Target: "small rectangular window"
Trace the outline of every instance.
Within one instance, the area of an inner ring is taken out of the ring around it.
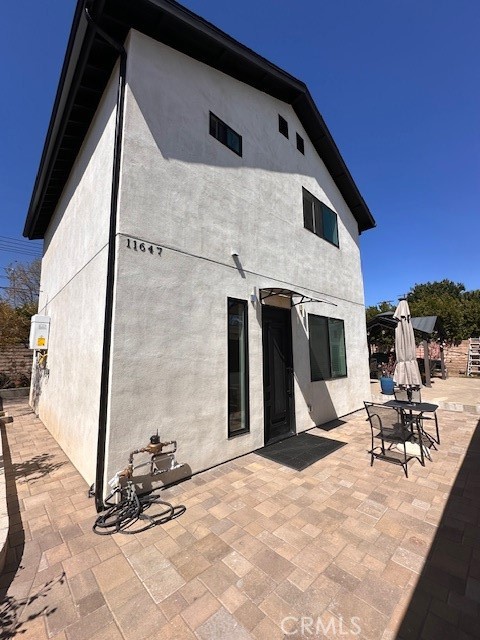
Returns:
[[[311,194],[305,189],[303,189],[303,203],[304,223],[304,227],[310,231],[314,233],[314,203],[312,199]]]
[[[298,150],[303,154],[305,153],[304,148],[304,141],[302,137],[297,133],[296,134],[296,138],[297,150]]]
[[[326,205],[319,200],[303,187],[303,202],[304,224],[305,228],[338,247],[339,246],[338,231],[338,225],[337,214]]]
[[[279,117],[279,132],[283,135],[288,139],[289,138],[288,127],[288,122],[279,114],[278,119]]]
[[[242,157],[242,137],[226,124],[211,112],[210,113],[210,122],[209,131],[211,135],[238,155]]]
[[[346,356],[344,326],[343,320],[308,314],[311,379],[313,381],[326,380],[339,378],[347,376]]]
[[[231,437],[249,431],[249,383],[248,360],[248,308],[247,301],[228,298],[228,436]]]

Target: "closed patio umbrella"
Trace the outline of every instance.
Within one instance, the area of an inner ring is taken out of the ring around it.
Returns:
[[[397,385],[407,387],[407,391],[413,387],[417,387],[421,386],[421,377],[416,357],[416,347],[409,306],[406,300],[400,300],[393,317],[399,321],[395,330],[395,339],[396,365],[393,378]]]

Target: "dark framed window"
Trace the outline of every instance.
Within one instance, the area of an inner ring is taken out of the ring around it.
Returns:
[[[309,314],[308,318],[309,330],[310,365],[312,381],[335,379],[347,376],[346,354],[345,343],[344,324],[343,320]]]
[[[249,431],[249,382],[248,359],[248,301],[228,298],[228,436],[232,437]]]
[[[339,246],[338,235],[338,227],[337,214],[326,205],[319,200],[303,187],[303,203],[304,227],[315,234],[338,247]]]
[[[210,118],[209,131],[211,135],[239,156],[242,156],[242,137],[230,127],[211,112],[210,113]]]
[[[288,122],[279,114],[278,118],[279,120],[279,132],[283,135],[288,139],[289,137],[288,126]]]
[[[297,132],[296,135],[296,140],[297,150],[298,150],[303,154],[305,153],[304,146],[304,141],[302,137]]]

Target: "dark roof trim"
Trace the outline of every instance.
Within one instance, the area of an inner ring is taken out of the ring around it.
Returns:
[[[43,238],[117,59],[117,54],[106,45],[87,23],[84,12],[87,5],[97,24],[117,41],[123,42],[131,28],[135,29],[286,103],[292,105],[308,135],[357,221],[360,232],[375,227],[375,222],[305,84],[296,79],[173,0],[78,0],[57,93],[23,234],[31,239]]]

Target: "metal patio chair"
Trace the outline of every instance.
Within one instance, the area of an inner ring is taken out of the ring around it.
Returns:
[[[379,459],[401,465],[408,479],[408,462],[416,457],[424,467],[425,465],[424,456],[425,452],[420,433],[418,423],[406,424],[397,410],[378,403],[364,402],[371,430],[371,448],[369,452],[371,456],[371,467],[375,459]]]

